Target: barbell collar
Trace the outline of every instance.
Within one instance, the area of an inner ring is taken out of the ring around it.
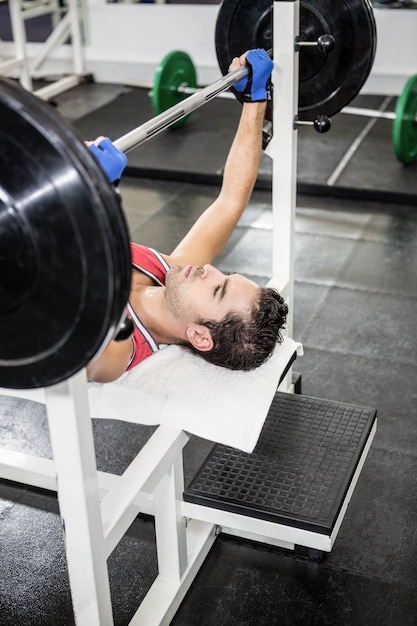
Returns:
[[[296,38],[295,47],[295,51],[298,52],[301,47],[315,47],[324,53],[329,53],[333,51],[335,46],[336,40],[332,35],[328,34],[322,34],[317,40],[313,41],[306,41],[302,40],[298,37]]]
[[[295,115],[294,122],[294,130],[301,126],[313,126],[316,131],[320,133],[324,133],[331,129],[331,119],[326,115],[318,115],[313,121],[305,120],[301,120]]]

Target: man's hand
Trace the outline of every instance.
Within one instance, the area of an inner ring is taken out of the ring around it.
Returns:
[[[107,137],[99,137],[93,142],[85,142],[89,149],[93,154],[106,175],[110,183],[114,183],[120,179],[127,162],[127,158],[125,154],[116,148],[112,142]]]
[[[244,102],[256,102],[265,101],[271,85],[271,74],[273,67],[273,63],[265,50],[258,48],[249,51],[240,56],[233,59],[229,69],[234,70],[246,65],[248,68],[248,76],[236,83],[232,88],[240,100]]]

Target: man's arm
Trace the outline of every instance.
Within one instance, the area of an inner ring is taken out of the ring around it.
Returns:
[[[262,130],[265,108],[265,103],[248,103],[243,105],[242,113],[237,131],[226,162],[221,190],[218,197],[204,212],[195,223],[184,238],[168,258],[170,264],[178,264],[191,263],[202,265],[212,262],[225,245],[248,203],[257,177],[262,147]]]
[[[262,149],[262,133],[266,101],[245,102],[242,107],[242,111],[236,134],[229,152],[226,162],[221,190],[218,197],[204,212],[172,253],[166,257],[169,263],[183,265],[189,263],[201,265],[212,262],[225,245],[248,203],[255,184],[258,172]],[[246,53],[238,59],[234,59],[230,67],[231,71],[245,64]]]
[[[120,377],[126,370],[131,360],[133,345],[130,337],[123,341],[111,341],[102,352],[93,359],[87,366],[87,374],[88,380],[104,383],[113,381]]]

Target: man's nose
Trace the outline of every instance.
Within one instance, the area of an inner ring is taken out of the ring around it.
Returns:
[[[216,274],[220,274],[220,271],[218,270],[213,266],[209,264],[207,264],[203,266],[203,269],[202,278],[213,276]]]

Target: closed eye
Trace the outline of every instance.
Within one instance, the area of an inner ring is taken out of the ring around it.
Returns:
[[[223,283],[222,285],[217,285],[215,289],[213,294],[214,298],[216,298],[220,291],[220,295],[219,300],[221,301],[224,297],[226,295],[227,287],[229,282],[229,278],[227,278]]]
[[[213,297],[215,298],[219,291],[220,289],[221,291],[220,296],[220,300],[225,296],[229,280],[227,279],[226,279],[223,284],[220,284],[216,286],[213,293]],[[236,274],[236,272],[224,272],[225,276],[230,276]]]

